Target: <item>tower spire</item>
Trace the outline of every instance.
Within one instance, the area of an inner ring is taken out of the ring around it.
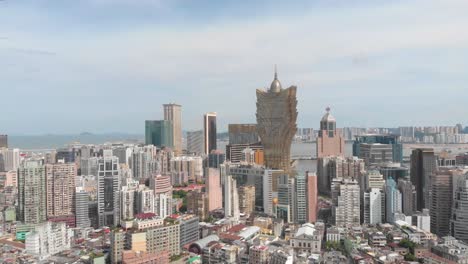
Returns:
[[[275,64],[274,71],[274,79],[277,80],[277,64]]]

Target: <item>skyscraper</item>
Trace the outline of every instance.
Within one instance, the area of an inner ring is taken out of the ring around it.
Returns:
[[[306,174],[307,184],[307,188],[306,190],[308,202],[307,203],[307,209],[308,217],[307,222],[311,223],[315,223],[317,219],[318,201],[318,188],[317,175],[314,173],[307,172]]]
[[[277,217],[284,220],[285,222],[290,223],[295,222],[297,216],[296,207],[297,203],[296,198],[297,198],[296,191],[296,179],[286,174],[278,176],[278,202],[276,206],[277,213]],[[302,193],[305,194],[305,192]]]
[[[165,104],[163,105],[164,111],[164,120],[171,121],[173,127],[172,130],[173,145],[173,149],[176,155],[178,155],[182,154],[182,132],[181,109],[181,105],[180,105],[172,103],[170,104]]]
[[[430,192],[431,176],[434,172],[436,168],[436,161],[433,149],[422,148],[420,149],[413,149],[411,156],[411,163],[410,176],[412,184],[415,186],[417,198],[416,199],[417,210],[420,211],[424,208],[428,208],[430,199]]]
[[[330,113],[330,109],[328,106],[326,109],[327,113],[322,117],[320,124],[320,130],[317,138],[316,143],[317,158],[321,158],[327,156],[344,156],[345,146],[345,141],[341,134],[337,133],[336,124],[336,120]]]
[[[402,213],[409,216],[413,214],[415,209],[416,191],[414,186],[409,180],[405,180],[402,179],[398,180],[398,188],[402,195]]]
[[[450,224],[450,228],[451,236],[468,243],[468,174],[463,175],[463,176],[456,180],[455,185],[455,190],[453,195],[452,214]]]
[[[226,180],[224,184],[224,205],[225,217],[229,217],[230,218],[236,223],[238,222],[240,217],[239,200],[239,195],[238,193],[236,181],[233,177],[229,175]]]
[[[85,228],[90,227],[91,223],[88,215],[89,213],[88,203],[89,199],[89,193],[85,191],[86,190],[82,187],[76,187],[75,200],[75,205],[76,227],[81,228]]]
[[[145,145],[150,145],[151,144],[160,147],[166,147],[173,148],[174,145],[173,130],[172,122],[167,120],[145,120]]]
[[[37,224],[46,221],[47,214],[46,191],[46,178],[45,167],[41,161],[25,161],[18,170],[18,219],[24,223]]]
[[[319,193],[327,195],[331,195],[331,183],[333,179],[338,178],[344,179],[346,178],[351,179],[355,179],[361,184],[362,173],[365,169],[365,165],[363,160],[355,157],[349,158],[331,156],[329,157],[322,157],[317,160],[317,169],[318,185]]]
[[[203,130],[198,130],[200,131],[191,131],[187,132],[187,153],[190,154],[200,155],[205,152],[204,151],[204,134]]]
[[[453,197],[455,197],[452,192],[453,188],[453,176],[450,171],[446,170],[438,171],[431,176],[431,184],[432,188],[431,193],[431,200],[427,201],[426,205],[430,205],[430,218],[431,232],[439,236],[445,236],[449,234],[450,226],[450,221]]]
[[[112,150],[104,150],[104,155],[98,161],[98,178],[97,176],[98,186],[97,192],[98,210],[99,226],[117,226],[120,222],[120,192],[119,194],[120,186],[120,165],[117,157],[112,156]]]
[[[154,190],[155,204],[155,213],[162,218],[166,217],[172,213],[172,191],[171,178],[168,176],[155,175],[150,180],[150,188]]]
[[[400,141],[399,136],[395,135],[360,135],[362,136],[357,136],[353,144],[353,155],[364,159],[367,166],[374,164],[378,164],[391,161],[396,162],[402,162],[403,156],[403,147]]]
[[[267,91],[256,89],[257,99],[257,111],[256,115],[257,123],[257,130],[264,148],[265,167],[284,170],[287,174],[290,170],[290,150],[292,140],[297,130],[296,121],[298,113],[297,112],[296,85],[283,90],[278,78],[275,70],[275,77],[270,87]]]
[[[400,192],[397,188],[396,182],[392,179],[388,179],[385,184],[385,192],[386,222],[388,223],[392,223],[392,225],[395,221],[395,213],[401,213],[402,209],[402,197]]]
[[[217,115],[214,111],[209,113],[204,114],[204,142],[205,146],[204,150],[206,155],[210,154],[212,150],[216,150],[217,148],[217,132],[216,119]]]
[[[8,136],[6,135],[1,135],[0,133],[0,148],[8,148]]]

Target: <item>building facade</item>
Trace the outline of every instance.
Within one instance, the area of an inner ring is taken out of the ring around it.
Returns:
[[[210,154],[212,150],[216,150],[217,148],[217,126],[216,121],[217,115],[214,111],[209,113],[204,114],[204,152],[206,155]]]
[[[268,91],[257,89],[257,111],[256,115],[257,121],[257,130],[264,148],[265,165],[267,168],[283,170],[288,173],[290,169],[290,151],[292,139],[296,133],[297,129],[296,121],[297,117],[297,110],[296,87],[292,86],[283,90],[275,72],[275,77]]]
[[[18,170],[18,213],[17,211],[18,220],[28,224],[38,224],[46,221],[47,216],[46,179],[46,170],[41,161],[25,161]]]
[[[163,105],[164,113],[164,120],[169,121],[171,122],[172,126],[173,149],[177,156],[178,155],[182,154],[182,130],[181,105],[180,105],[172,103],[170,104],[165,104]]]
[[[320,158],[328,156],[344,156],[345,148],[345,141],[341,134],[337,133],[336,124],[336,120],[330,113],[330,108],[328,107],[326,108],[327,113],[322,117],[320,124],[320,130],[318,136],[316,140],[316,150],[317,158]]]
[[[154,145],[160,147],[166,147],[173,148],[174,143],[173,132],[173,126],[171,121],[165,120],[145,120],[145,145]]]

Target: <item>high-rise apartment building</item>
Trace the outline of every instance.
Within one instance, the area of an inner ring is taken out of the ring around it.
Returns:
[[[18,211],[17,215],[19,220],[25,223],[36,224],[46,221],[47,214],[46,189],[46,170],[41,161],[25,161],[18,170]]]
[[[173,145],[173,149],[176,155],[178,155],[182,154],[182,130],[181,105],[180,105],[172,103],[170,104],[165,104],[163,105],[164,113],[164,120],[170,121],[171,122],[173,127],[172,130]]]
[[[416,199],[417,210],[419,211],[430,206],[429,202],[430,200],[430,191],[431,177],[434,173],[436,169],[436,161],[433,149],[429,149],[413,149],[411,156],[411,164],[410,175],[412,184],[415,186],[417,198]]]
[[[169,176],[156,175],[150,179],[150,189],[154,191],[155,203],[155,212],[159,217],[164,218],[172,214],[172,189],[171,180]]]
[[[204,118],[204,152],[206,155],[210,154],[212,150],[216,150],[217,148],[217,126],[216,119],[217,115],[215,112],[205,113]]]
[[[318,201],[318,184],[317,180],[318,178],[316,174],[314,173],[307,172],[306,175],[306,180],[307,180],[306,184],[307,188],[306,187],[307,203],[307,222],[311,223],[315,223],[317,221]]]
[[[365,192],[364,193],[363,214],[364,220],[363,218],[364,223],[369,224],[375,225],[383,222],[383,220],[385,213],[383,212],[385,199],[385,195],[382,188],[372,188]]]
[[[265,169],[263,172],[263,177],[261,177],[262,183],[262,194],[260,199],[257,195],[256,191],[256,200],[262,199],[261,200],[264,213],[270,215],[274,215],[274,201],[278,199],[278,180],[280,176],[285,174],[284,170],[280,170]],[[257,191],[257,186],[256,189]]]
[[[336,124],[336,120],[330,113],[330,108],[328,107],[326,108],[327,113],[322,117],[320,124],[320,130],[316,142],[317,159],[328,156],[344,156],[345,152],[345,141],[341,134],[337,133]]]
[[[297,117],[297,111],[296,86],[292,86],[286,89],[283,89],[277,77],[277,72],[270,87],[267,91],[256,89],[257,99],[257,111],[256,115],[257,121],[257,130],[264,148],[265,165],[267,168],[284,170],[287,173],[289,173],[290,167],[290,152],[292,139],[296,133],[297,129],[296,121]]]
[[[187,153],[189,154],[200,155],[204,153],[204,132],[203,130],[199,130],[197,131],[188,131],[187,134]]]
[[[158,147],[166,147],[173,148],[174,143],[173,132],[173,126],[171,121],[165,120],[145,120],[145,145],[154,145]]]
[[[336,178],[347,179],[356,179],[360,184],[363,173],[365,169],[364,161],[356,157],[351,157],[347,158],[341,157],[335,157],[331,156],[317,159],[317,169],[319,192],[326,195],[330,195],[331,191],[331,184],[332,180]]]
[[[98,210],[99,226],[117,226],[120,222],[120,183],[120,165],[117,157],[112,156],[112,150],[104,150],[103,157],[99,158],[98,163],[98,169],[97,184],[98,182],[97,194]]]
[[[178,156],[171,158],[170,163],[170,170],[172,185],[182,185],[188,183],[195,183],[203,178],[203,161],[202,157],[198,156]]]
[[[255,211],[255,186],[253,185],[243,185],[245,186],[240,186],[238,191],[239,193],[239,208],[241,213],[248,215]]]
[[[198,191],[192,191],[187,194],[187,212],[191,214],[197,215],[200,220],[203,221],[208,217],[208,196],[206,193]]]
[[[59,163],[55,164],[46,164],[46,186],[47,214],[47,218],[52,221],[66,221],[71,227],[75,226],[75,207],[74,203],[75,199],[75,184],[77,173],[77,168],[75,163]]]
[[[208,195],[208,211],[211,211],[217,209],[222,208],[223,201],[222,198],[222,190],[219,170],[212,168],[206,168],[205,172],[206,184],[205,182],[207,197]]]
[[[3,164],[3,171],[12,171],[12,170],[16,171],[18,168],[20,164],[20,153],[19,149],[14,149],[0,148],[0,170],[1,168],[1,164]]]
[[[278,218],[283,219],[287,223],[291,223],[296,222],[297,218],[296,205],[297,207],[297,199],[296,201],[297,196],[295,192],[296,190],[296,179],[286,174],[278,176],[278,197],[276,207],[276,214]],[[302,198],[305,198],[305,190],[302,193]],[[301,182],[304,184],[304,181]]]
[[[232,219],[233,222],[236,223],[239,221],[240,217],[239,200],[239,196],[236,181],[233,177],[229,175],[226,180],[224,184],[224,207],[225,217],[228,218]]]
[[[404,180],[402,179],[398,181],[398,188],[402,196],[402,213],[409,216],[413,214],[415,210],[416,206],[416,191],[414,185],[408,180]]]
[[[332,182],[332,213],[334,217],[335,221],[335,225],[340,227],[353,226],[360,225],[360,190],[358,182],[355,180],[351,180],[347,179],[341,180],[337,179]]]

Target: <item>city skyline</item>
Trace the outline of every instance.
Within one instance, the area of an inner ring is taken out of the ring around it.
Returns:
[[[461,33],[468,23],[463,11],[468,5],[465,1],[415,1],[409,2],[359,1],[352,4],[323,1],[287,3],[276,2],[266,6],[264,1],[253,1],[241,6],[229,1],[214,4],[204,0],[196,5],[180,1],[83,1],[65,4],[49,1],[7,1],[0,1],[0,60],[2,87],[3,108],[12,114],[2,115],[2,132],[8,134],[71,134],[86,131],[94,133],[122,132],[127,133],[143,133],[142,125],[145,120],[163,119],[162,104],[169,102],[182,104],[183,131],[202,129],[201,116],[206,112],[217,111],[219,131],[227,131],[227,123],[255,123],[255,90],[268,87],[274,64],[278,64],[279,78],[282,82],[298,86],[298,127],[315,127],[325,108],[330,105],[335,116],[340,119],[340,127],[389,127],[413,125],[451,125],[467,122],[463,109],[466,98],[463,92],[466,81],[468,35]],[[80,17],[87,23],[77,23],[71,19]],[[42,120],[33,125],[23,120]],[[414,23],[414,14],[424,14]]]

